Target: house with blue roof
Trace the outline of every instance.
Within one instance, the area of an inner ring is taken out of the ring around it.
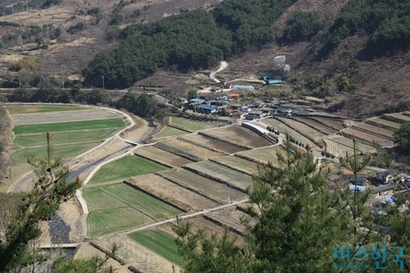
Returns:
[[[202,105],[197,106],[197,109],[200,110],[205,113],[213,113],[217,112],[219,108],[218,106],[202,104]]]

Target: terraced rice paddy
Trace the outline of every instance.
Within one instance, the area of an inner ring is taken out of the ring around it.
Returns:
[[[276,153],[279,151],[284,152],[283,148],[279,145],[274,145],[276,146],[271,146],[263,148],[246,151],[240,152],[236,154],[237,156],[244,157],[247,159],[254,160],[254,161],[259,163],[266,164],[270,161],[274,167],[275,166],[279,167],[278,158]]]
[[[22,125],[36,124],[53,123],[57,123],[74,121],[93,120],[107,119],[118,118],[115,114],[104,110],[100,110],[83,108],[81,110],[64,112],[50,112],[32,113],[28,115],[26,114],[19,114],[13,115],[13,121],[15,126]]]
[[[217,127],[218,125],[217,123],[213,122],[202,122],[188,119],[181,117],[176,117],[174,116],[170,118],[171,120],[171,124],[174,124],[191,131],[196,131],[205,129],[210,128]]]
[[[390,114],[384,114],[383,116],[387,117],[385,118],[387,119],[391,119],[400,123],[403,123],[410,122],[410,116],[405,115],[398,113],[392,113]]]
[[[323,133],[329,135],[333,134],[337,132],[338,131],[321,123],[317,121],[310,118],[297,117],[293,117],[293,119],[298,120],[296,121],[302,122],[313,128],[314,128]]]
[[[229,154],[234,153],[241,151],[246,150],[245,148],[230,144],[229,143],[210,138],[202,135],[197,134],[193,134],[188,136],[183,136],[182,139],[195,144],[199,146],[206,147]]]
[[[166,140],[162,142],[161,143],[161,147],[166,147],[165,150],[172,151],[177,154],[187,154],[194,158],[197,158],[201,160],[205,160],[210,158],[219,157],[224,155],[224,153],[220,152],[213,151],[209,149],[199,146],[193,144],[186,141],[185,141],[181,138],[182,139],[178,139]]]
[[[161,131],[153,135],[154,138],[159,139],[167,137],[184,135],[185,134],[189,133],[188,132],[178,129],[169,126],[165,126]]]
[[[360,131],[351,128],[348,128],[341,130],[342,133],[352,137],[354,135],[359,139],[366,142],[371,143],[374,141],[379,142],[383,142],[388,140],[384,138],[383,138]]]
[[[313,142],[293,129],[286,125],[280,121],[275,119],[263,119],[262,122],[267,125],[274,128],[274,129],[278,130],[282,133],[288,132],[287,133],[299,142],[303,143],[304,144],[308,144],[312,147],[316,146]]]
[[[387,138],[388,139],[392,139],[393,137],[394,131],[386,129],[379,127],[366,123],[360,123],[352,127],[355,129],[361,130],[373,135],[376,135]]]
[[[146,146],[144,147],[135,149],[134,154],[151,160],[170,167],[179,167],[185,164],[192,163],[193,161],[187,159],[179,156],[177,155],[152,146]]]
[[[400,123],[388,120],[379,117],[375,117],[367,120],[366,122],[374,125],[378,127],[386,128],[390,129],[395,130],[399,129],[401,125]]]
[[[10,115],[25,114],[39,113],[56,112],[71,111],[75,111],[84,110],[84,107],[70,106],[66,106],[46,105],[9,105],[4,107],[7,109]]]
[[[206,215],[222,223],[234,228],[239,231],[243,232],[245,230],[245,226],[241,221],[242,217],[248,220],[250,224],[254,224],[256,221],[251,217],[245,213],[239,210],[235,209],[227,209],[225,210],[221,210],[208,213]]]
[[[185,204],[184,208],[185,207],[189,207],[193,210],[199,210],[207,208],[213,208],[219,204],[214,201],[202,196],[195,192],[183,187],[164,178],[158,175],[149,174],[147,175],[142,175],[127,179],[127,181],[144,189],[156,195],[161,196],[164,198],[171,198],[179,203]]]
[[[110,129],[94,130],[81,131],[76,133],[74,138],[72,134],[65,132],[52,133],[52,142],[55,147],[62,144],[79,143],[96,142],[100,142],[112,135],[115,132],[119,130],[116,128],[108,128]],[[17,135],[14,139],[14,143],[20,146],[27,147],[42,146],[46,146],[46,140],[45,133],[38,133],[40,134],[21,135]]]
[[[343,156],[346,154],[342,151],[346,149],[343,147],[345,147],[349,148],[346,150],[350,153],[353,152],[353,143],[352,139],[339,135],[333,135],[326,138],[328,139],[340,145],[339,149],[341,150],[341,155]],[[375,148],[373,146],[364,144],[357,141],[356,143],[357,147],[358,150],[365,153],[370,152],[375,152]]]
[[[54,146],[53,150],[54,154],[66,160],[74,157],[89,150],[98,145],[100,142],[99,140],[98,142],[82,143],[68,145],[64,145]],[[41,147],[31,148],[26,148],[19,150],[15,152],[10,155],[10,160],[13,165],[18,165],[27,162],[27,158],[41,158],[46,156],[46,150],[45,145]]]
[[[246,194],[240,191],[236,190],[214,180],[198,175],[193,172],[184,169],[178,168],[180,169],[173,169],[161,172],[159,174],[171,180],[176,181],[182,184],[213,198],[222,202],[227,202],[228,199],[233,201],[245,199],[247,196]]]
[[[210,161],[215,161],[221,165],[228,166],[239,171],[244,172],[250,175],[255,174],[253,173],[258,173],[258,167],[257,163],[254,162],[237,156],[225,156],[223,157],[215,158]]]
[[[183,265],[184,261],[183,257],[178,253],[178,248],[175,241],[175,238],[164,232],[160,230],[156,229],[147,230],[131,233],[129,235],[130,238],[139,244],[156,253],[162,257],[176,265],[181,266]]]
[[[100,129],[121,128],[125,126],[125,122],[119,118],[114,118],[112,119],[95,120],[77,121],[67,122],[38,124],[22,125],[16,126],[13,130],[16,135],[23,134],[30,134],[43,133],[47,131],[53,132],[61,132],[87,130]]]
[[[210,177],[212,178],[221,180],[235,187],[237,187],[245,191],[249,186],[253,185],[253,181],[250,175],[245,174],[232,169],[211,161],[207,160],[207,161],[198,162],[185,165],[184,168],[195,171],[204,176]]]
[[[165,166],[139,156],[133,156],[126,156],[113,162],[107,164],[102,166],[91,179],[90,183],[104,182],[115,181],[119,181],[133,176],[151,173],[167,169],[169,169]]]
[[[278,117],[277,119],[283,123],[297,131],[302,135],[307,137],[310,140],[317,143],[318,142],[324,137],[324,134],[320,133],[319,131],[296,120],[291,119],[287,118],[282,118]]]
[[[87,229],[90,236],[97,236],[139,226],[145,223],[151,222],[155,219],[159,219],[179,214],[181,211],[176,208],[165,203],[151,196],[122,183],[117,184],[113,184],[97,187],[87,188],[83,190],[83,195],[87,203],[90,212],[87,218]]]
[[[345,128],[343,124],[342,120],[332,119],[334,118],[316,117],[312,117],[312,119],[327,126],[328,127],[332,128],[338,131],[344,128]]]
[[[257,134],[241,126],[230,126],[226,127],[218,128],[202,132],[205,134],[218,139],[230,141],[228,142],[232,143],[247,146],[254,148],[262,147],[270,145],[271,143],[261,137]]]

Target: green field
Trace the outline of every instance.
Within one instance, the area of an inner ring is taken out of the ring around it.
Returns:
[[[73,133],[60,132],[52,134],[52,143],[55,145],[65,143],[71,143],[92,142],[101,141],[106,138],[113,134],[119,128],[112,128],[106,129],[81,131]],[[17,135],[14,140],[15,144],[25,147],[40,146],[46,146],[46,133],[40,133],[42,134],[28,135]]]
[[[89,183],[98,182],[105,182],[121,180],[138,175],[146,174],[168,169],[168,168],[163,165],[154,162],[146,159],[139,156],[134,155],[132,156],[127,156],[102,166],[92,178]]]
[[[178,266],[182,266],[184,261],[182,256],[178,252],[177,246],[175,242],[175,238],[166,233],[156,229],[154,230],[146,230],[129,234],[129,237],[138,243],[147,248],[151,250],[167,260]]]
[[[122,119],[118,118],[114,118],[110,119],[94,120],[80,121],[68,122],[54,123],[44,124],[22,125],[16,126],[13,130],[16,135],[22,134],[37,133],[42,133],[48,131],[53,132],[57,132],[79,130],[106,129],[113,128],[117,128],[124,127],[125,123]]]
[[[35,106],[31,105],[24,106],[20,105],[15,105],[17,106],[7,106],[5,107],[8,111],[10,115],[17,114],[39,113],[42,112],[54,112],[69,111],[82,110],[87,109],[83,107],[69,106],[60,106],[52,105],[48,106],[44,105]]]
[[[153,135],[153,137],[158,138],[162,138],[172,136],[177,136],[186,134],[189,133],[172,127],[166,126],[161,130],[161,131]]]
[[[116,208],[108,210],[93,211],[88,214],[86,222],[87,222],[87,231],[88,235],[92,237],[104,235],[110,233],[117,232],[125,229],[134,228],[153,221],[154,220],[138,211],[130,207],[123,207],[121,208]]]
[[[64,159],[64,160],[72,158],[98,145],[101,142],[96,142],[92,143],[87,143],[67,145],[55,146],[53,147],[53,151],[55,155]],[[10,160],[13,165],[19,164],[27,162],[27,158],[32,157],[40,158],[46,156],[46,147],[38,147],[36,148],[26,148],[19,150],[15,152],[10,155]]]
[[[121,201],[126,205],[138,210],[142,210],[153,218],[158,219],[174,215],[181,213],[181,211],[176,208],[165,203],[143,192],[133,188],[123,183],[114,184],[98,187],[105,192]],[[101,199],[102,202],[107,202],[103,199]]]
[[[206,129],[207,127],[202,123],[190,120],[185,118],[177,117],[171,117],[171,123],[182,127],[191,131],[196,131]]]
[[[117,198],[107,193],[103,190],[97,187],[94,187],[90,188],[85,188],[83,191],[83,196],[84,198],[87,202],[87,204],[89,211],[93,211],[111,209],[123,207],[124,207],[128,206],[123,202]],[[101,200],[105,200],[102,203]]]

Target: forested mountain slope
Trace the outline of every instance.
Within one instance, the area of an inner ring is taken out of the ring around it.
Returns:
[[[232,69],[255,75],[272,72],[272,57],[284,53],[292,70],[282,77],[293,87],[292,96],[311,95],[329,100],[329,110],[345,111],[350,116],[369,115],[386,110],[404,110],[408,107],[409,93],[406,88],[409,78],[407,66],[409,59],[408,47],[410,43],[410,3],[406,1],[346,0],[342,1],[290,0],[271,0],[177,1],[150,1],[143,6],[143,1],[120,1],[111,6],[90,1],[89,7],[78,8],[78,14],[66,19],[64,34],[51,27],[43,27],[49,37],[52,32],[61,42],[81,36],[89,36],[88,41],[77,42],[77,50],[73,50],[63,59],[65,49],[40,39],[31,26],[29,38],[39,45],[40,57],[36,62],[42,72],[54,67],[54,73],[43,73],[47,76],[66,77],[72,73],[82,74],[85,86],[102,86],[101,76],[105,76],[105,88],[125,88],[144,81],[146,77],[178,72],[183,73],[216,67],[220,60],[228,60]],[[36,69],[17,68],[20,78],[26,77]],[[73,0],[64,0],[60,3],[52,2],[49,9],[60,7]],[[53,52],[60,52],[60,57],[50,62]],[[2,16],[7,22],[18,23],[12,17]],[[81,13],[85,14],[84,21],[77,22]],[[55,72],[59,64],[63,71]],[[78,23],[67,26],[70,20]],[[29,85],[33,82],[26,80]]]

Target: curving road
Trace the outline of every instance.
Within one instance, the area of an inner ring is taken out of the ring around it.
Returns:
[[[211,71],[209,77],[217,83],[220,83],[221,81],[215,78],[216,73],[217,73],[225,69],[228,65],[225,61],[221,61],[220,63],[220,67],[215,71]]]

